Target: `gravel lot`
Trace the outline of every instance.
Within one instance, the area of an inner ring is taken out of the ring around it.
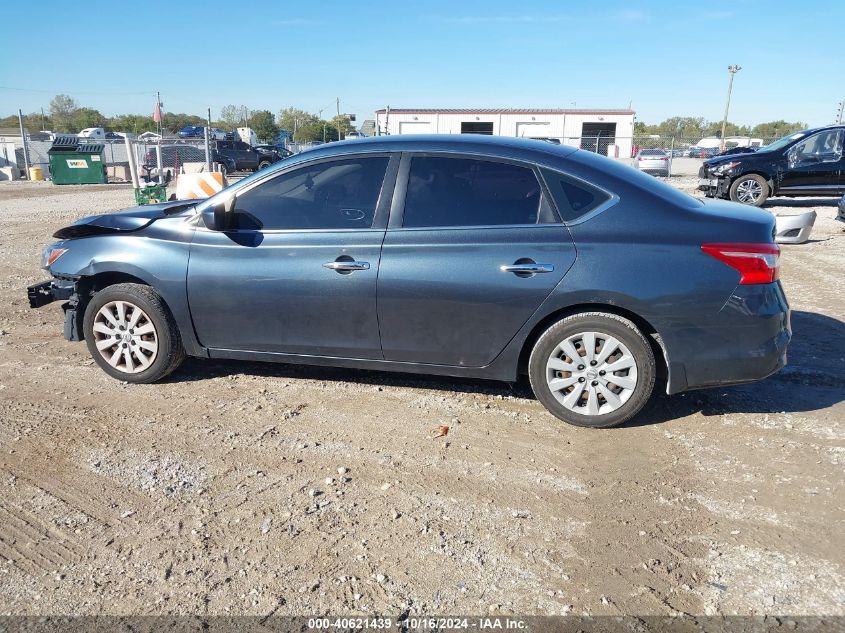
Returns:
[[[164,384],[132,387],[110,379],[92,363],[83,344],[63,341],[60,304],[30,311],[24,289],[45,277],[38,267],[39,252],[55,230],[84,215],[130,207],[133,193],[124,185],[62,187],[21,182],[0,184],[0,331],[0,614],[231,614],[410,613],[627,614],[780,614],[845,615],[845,381],[845,237],[832,200],[775,200],[770,211],[793,214],[813,207],[820,214],[810,244],[784,247],[782,277],[793,311],[794,340],[788,369],[760,384],[655,398],[637,424],[603,432],[565,426],[547,414],[525,386],[242,362],[190,361]],[[672,182],[692,192],[695,178],[673,178]],[[432,437],[441,423],[450,426],[447,437]]]

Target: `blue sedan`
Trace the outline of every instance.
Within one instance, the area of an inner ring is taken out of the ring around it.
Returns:
[[[789,310],[778,276],[779,249],[773,242],[773,215],[724,200],[698,200],[629,167],[589,152],[537,140],[470,136],[384,137],[330,144],[281,161],[202,201],[175,201],[82,220],[54,234],[60,240],[45,249],[43,266],[53,279],[28,288],[32,308],[65,299],[65,338],[85,341],[94,360],[110,376],[133,383],[152,383],[176,370],[185,356],[300,363],[513,381],[526,373],[538,400],[560,420],[586,427],[610,427],[634,418],[657,388],[673,394],[691,389],[761,380],[784,366],[790,337]]]

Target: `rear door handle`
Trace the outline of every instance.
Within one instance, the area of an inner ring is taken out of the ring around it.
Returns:
[[[370,266],[369,262],[357,261],[331,261],[323,264],[323,267],[340,272],[348,271],[369,270]]]
[[[499,269],[503,272],[508,272],[518,274],[527,274],[550,273],[554,271],[554,265],[550,264],[532,263],[522,263],[524,264],[501,265]]]

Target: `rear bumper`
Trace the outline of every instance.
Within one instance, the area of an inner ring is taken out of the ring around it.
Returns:
[[[683,339],[681,352],[669,356],[682,365],[685,385],[676,383],[671,385],[670,393],[693,389],[747,383],[762,380],[784,367],[787,361],[787,348],[791,339],[790,310],[780,283],[738,286],[718,314],[703,324],[682,328],[676,340]]]

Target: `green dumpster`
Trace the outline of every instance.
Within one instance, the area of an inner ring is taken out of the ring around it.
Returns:
[[[89,143],[77,136],[57,136],[48,152],[50,170],[53,182],[57,184],[98,184],[107,182],[107,178],[103,155],[104,145],[99,143]]]

